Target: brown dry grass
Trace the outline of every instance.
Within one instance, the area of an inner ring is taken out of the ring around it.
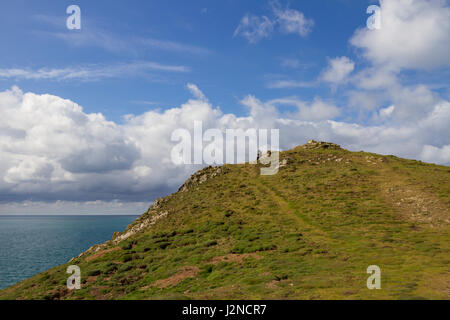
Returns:
[[[196,277],[199,272],[200,271],[198,267],[188,266],[187,267],[183,267],[178,273],[172,276],[165,279],[158,280],[151,286],[155,286],[159,288],[165,288],[177,285],[178,284],[184,280],[188,278],[191,278]]]
[[[103,257],[106,253],[108,253],[116,251],[123,250],[119,247],[116,247],[101,251],[87,257],[86,257],[85,261],[88,262],[89,262],[96,259]]]
[[[246,253],[242,254],[228,254],[224,256],[222,256],[214,257],[207,262],[215,265],[221,262],[226,262],[235,263],[233,262],[241,263],[244,259],[251,258],[258,260],[262,259],[263,257],[256,253]]]

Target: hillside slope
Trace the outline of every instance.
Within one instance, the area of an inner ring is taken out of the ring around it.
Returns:
[[[259,175],[260,166],[247,164],[205,168],[194,175],[176,193],[155,202],[151,208],[123,232],[114,234],[113,240],[92,248],[66,264],[52,269],[0,292],[0,299],[419,299],[450,299],[450,167],[361,152],[350,152],[332,144],[314,142],[281,153],[280,158],[287,161],[274,176]],[[67,266],[77,264],[82,270],[82,290],[66,290]],[[382,290],[368,290],[366,268],[377,264],[381,269]]]

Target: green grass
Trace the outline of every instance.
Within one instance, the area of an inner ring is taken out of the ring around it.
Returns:
[[[92,259],[93,251],[64,265],[54,268],[0,292],[0,299],[449,299],[450,231],[449,223],[450,193],[450,168],[414,161],[360,152],[353,153],[342,149],[306,149],[298,147],[281,154],[282,159],[288,159],[288,164],[275,176],[260,176],[258,165],[225,165],[222,173],[201,184],[194,184],[187,192],[179,192],[167,197],[156,211],[171,213],[150,227],[117,244],[110,243],[103,249],[118,248]],[[81,290],[67,292],[65,288],[67,276],[66,267],[74,263],[81,268],[83,282]],[[382,274],[382,290],[368,290],[366,268],[374,264],[380,266]],[[183,267],[197,267],[198,272],[162,288],[154,284],[159,280],[174,279],[182,273]],[[133,224],[138,224],[156,213],[150,210]],[[204,172],[211,172],[215,168],[206,168]]]

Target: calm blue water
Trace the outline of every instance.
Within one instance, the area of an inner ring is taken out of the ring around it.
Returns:
[[[58,265],[63,264],[95,244],[102,243],[112,238],[113,232],[123,230],[138,217],[136,216],[0,216],[0,289],[3,289],[20,281]]]

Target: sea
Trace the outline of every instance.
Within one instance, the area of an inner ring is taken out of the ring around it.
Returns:
[[[0,290],[61,264],[68,262],[71,258],[75,257],[95,244],[99,244],[111,239],[114,231],[122,231],[138,217],[130,215],[124,216],[102,216],[98,215],[94,216],[8,216],[0,215]]]

